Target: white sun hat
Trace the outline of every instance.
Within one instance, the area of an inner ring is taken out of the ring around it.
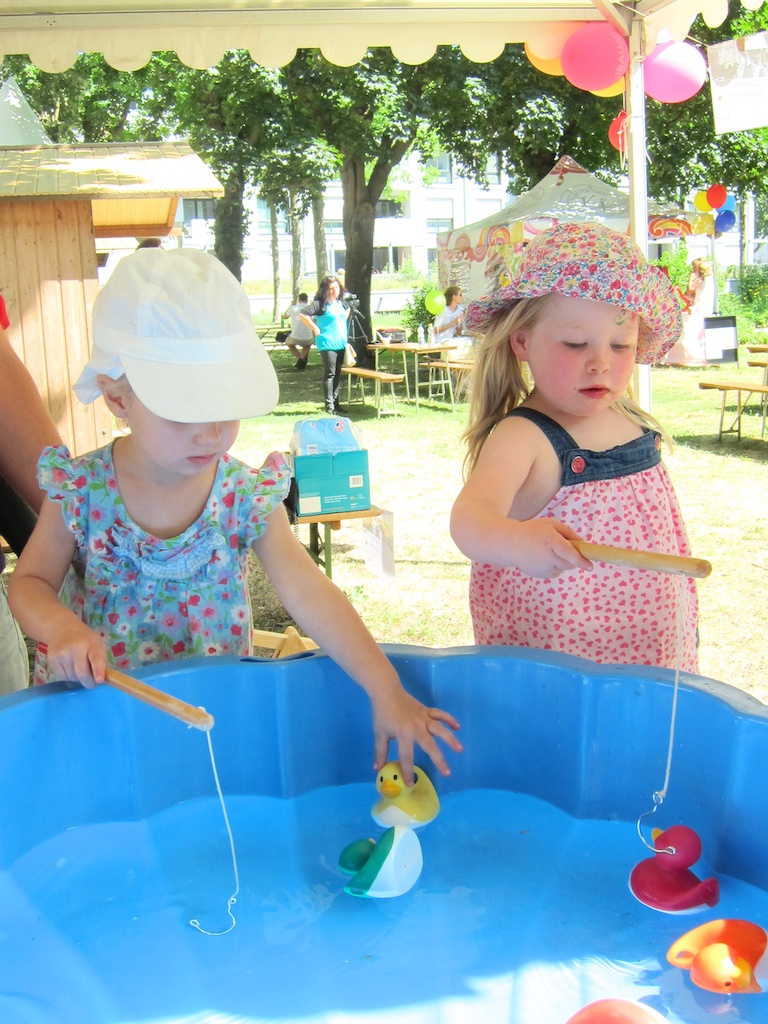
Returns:
[[[116,379],[125,374],[134,393],[149,410],[162,418],[178,422],[219,422],[261,416],[272,410],[280,397],[277,377],[269,356],[255,335],[248,298],[239,282],[218,259],[200,250],[143,248],[122,259],[98,295],[93,306],[93,347],[91,358],[73,388],[85,405],[102,395],[96,380],[100,374]]]

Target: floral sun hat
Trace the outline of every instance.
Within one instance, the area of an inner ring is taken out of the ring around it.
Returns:
[[[497,314],[515,300],[538,297],[554,292],[566,296],[610,304],[639,315],[641,320],[636,361],[643,364],[654,364],[679,341],[682,331],[682,314],[679,300],[672,284],[662,270],[649,264],[636,244],[627,236],[595,223],[562,223],[544,232],[527,246],[519,263],[515,280],[492,295],[471,302],[465,315],[465,330],[480,333],[487,331]]]

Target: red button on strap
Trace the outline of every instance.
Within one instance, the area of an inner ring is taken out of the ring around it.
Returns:
[[[571,468],[572,472],[579,474],[585,470],[586,466],[585,459],[581,456],[577,456],[572,459]]]

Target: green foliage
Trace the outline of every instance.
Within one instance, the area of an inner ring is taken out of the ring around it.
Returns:
[[[742,298],[748,303],[768,309],[768,265],[763,264],[747,265],[743,268],[740,280]]]
[[[754,336],[754,328],[768,326],[768,265],[745,265],[739,275],[739,268],[733,267],[727,268],[726,275],[740,280],[739,294],[724,293],[720,298],[719,309],[722,315],[733,315],[737,317],[738,335],[740,344],[749,344],[756,340]]]
[[[416,342],[419,324],[423,326],[425,335],[430,324],[434,322],[434,316],[426,309],[425,296],[436,287],[428,282],[415,290],[410,301],[406,303],[402,313],[401,320],[402,324],[407,330],[407,341]]]
[[[664,251],[659,259],[651,261],[654,265],[667,269],[671,282],[685,292],[690,274],[688,253],[685,245],[678,245],[671,249]]]

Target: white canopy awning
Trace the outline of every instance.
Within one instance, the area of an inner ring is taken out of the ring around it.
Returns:
[[[482,62],[496,59],[506,44],[531,41],[555,22],[580,22],[607,19],[629,37],[633,21],[641,23],[646,51],[653,47],[658,31],[665,28],[676,38],[683,38],[699,11],[711,25],[722,23],[728,12],[728,0],[641,0],[620,4],[607,0],[327,0],[0,0],[0,55],[25,54],[44,71],[66,71],[81,52],[101,52],[114,68],[132,71],[147,64],[153,51],[172,50],[189,66],[203,68],[216,64],[227,49],[247,49],[262,66],[281,66],[291,61],[298,48],[319,48],[331,63],[348,66],[360,60],[369,46],[389,46],[397,58],[409,64],[426,61],[440,44],[458,44],[470,59]]]

